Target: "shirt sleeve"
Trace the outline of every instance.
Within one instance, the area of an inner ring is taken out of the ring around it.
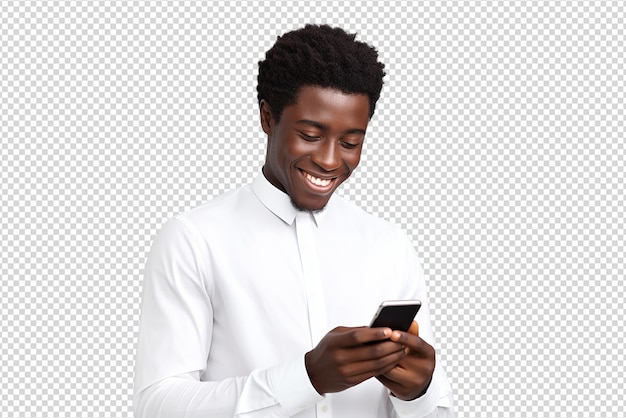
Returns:
[[[452,402],[452,395],[445,374],[441,368],[436,366],[430,386],[426,393],[422,396],[412,401],[403,401],[390,395],[391,403],[394,411],[393,415],[398,418],[433,418],[438,417],[453,418],[455,415]]]
[[[174,219],[166,224],[155,239],[146,264],[135,366],[134,397],[135,416],[155,418],[176,416],[187,417],[207,416],[218,417],[247,417],[268,416],[287,417],[313,405],[322,398],[311,385],[304,363],[304,354],[267,369],[254,370],[249,375],[208,382],[200,380],[201,371],[205,370],[212,339],[213,316],[210,283],[204,276],[210,271],[205,257],[199,257],[200,242],[182,220]]]
[[[248,376],[228,379],[218,382],[200,382],[198,372],[187,373],[161,380],[135,395],[134,402],[135,418],[196,417],[200,416],[249,418],[262,417],[289,417],[311,407],[319,400],[323,398],[309,385],[303,358],[294,360],[266,370],[255,370]]]
[[[432,379],[428,389],[424,395],[412,401],[403,401],[390,395],[393,411],[392,415],[399,418],[417,418],[454,417],[455,413],[453,407],[452,390],[443,367],[437,359]],[[408,298],[422,300],[422,307],[415,318],[419,325],[419,336],[436,348],[430,317],[430,312],[425,277],[421,263],[410,241],[406,237],[405,263],[403,263],[406,270],[402,273],[406,279],[403,294]]]

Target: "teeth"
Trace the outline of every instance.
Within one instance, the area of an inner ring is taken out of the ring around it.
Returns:
[[[323,187],[327,186],[331,183],[331,179],[321,179],[313,176],[307,173],[305,173],[306,178],[315,185]]]

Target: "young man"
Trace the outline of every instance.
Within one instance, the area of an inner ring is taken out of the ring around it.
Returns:
[[[333,193],[358,165],[366,131],[382,88],[384,72],[375,49],[337,28],[310,25],[280,37],[259,65],[258,88],[261,125],[268,138],[266,160],[261,174],[249,185],[225,194],[168,222],[156,238],[147,262],[136,363],[134,406],[136,417],[428,417],[453,416],[450,385],[436,360],[422,269],[411,243],[399,229],[366,213]],[[381,301],[390,299],[419,299],[424,303],[410,332],[365,327]]]

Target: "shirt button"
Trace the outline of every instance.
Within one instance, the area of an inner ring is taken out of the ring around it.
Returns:
[[[321,411],[324,413],[328,412],[329,408],[327,405],[323,405],[321,408]]]

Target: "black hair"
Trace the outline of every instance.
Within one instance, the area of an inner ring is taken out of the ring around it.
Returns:
[[[257,88],[259,104],[263,99],[268,102],[274,118],[278,121],[284,107],[296,103],[300,88],[309,85],[334,88],[347,94],[366,94],[369,98],[371,119],[383,85],[384,64],[378,61],[378,54],[375,48],[363,42],[355,41],[356,34],[350,34],[339,28],[333,28],[327,25],[306,25],[306,27],[280,35],[271,49],[266,52],[265,60],[259,62],[258,83]]]

